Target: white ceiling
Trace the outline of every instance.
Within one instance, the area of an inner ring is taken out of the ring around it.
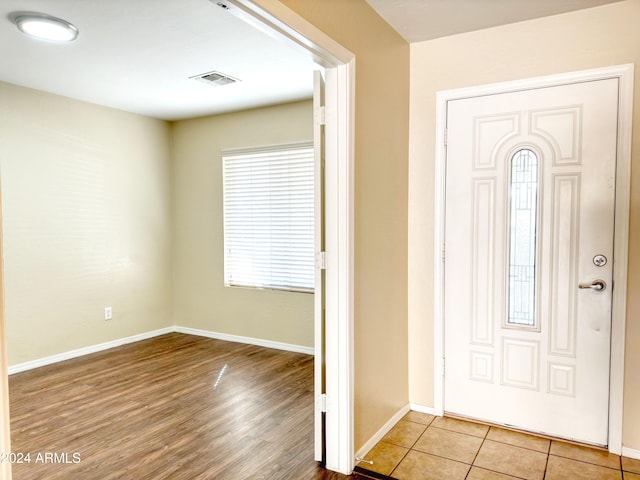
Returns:
[[[306,53],[253,28],[209,0],[0,0],[0,80],[77,99],[166,120],[175,120],[311,98],[312,93],[312,71],[318,68]],[[612,2],[620,0],[367,0],[386,20],[410,42],[419,41]],[[72,22],[81,30],[78,40],[66,45],[39,42],[24,36],[9,19],[10,14],[22,11],[46,13]],[[207,85],[189,77],[215,70],[239,79],[238,83],[222,87]]]
[[[0,80],[61,95],[162,119],[172,120],[312,98],[312,71],[318,68],[307,54],[250,26],[208,0],[0,0]],[[7,17],[18,10],[46,13],[69,21],[79,27],[79,38],[71,44],[57,44],[36,41],[23,35]],[[235,84],[217,87],[188,78],[215,70],[242,80]]]
[[[583,9],[616,2],[622,0],[366,0],[389,24],[409,42],[418,42],[471,31]]]

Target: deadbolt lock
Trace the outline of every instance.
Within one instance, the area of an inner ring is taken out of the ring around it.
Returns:
[[[593,257],[593,262],[595,266],[599,267],[603,267],[607,262],[607,258],[603,255],[600,254]]]

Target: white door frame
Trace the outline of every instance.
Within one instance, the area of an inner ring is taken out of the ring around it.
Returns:
[[[624,366],[627,284],[631,154],[634,69],[633,64],[622,65],[501,83],[438,92],[436,100],[436,146],[434,252],[434,412],[438,415],[444,414],[444,335],[445,329],[444,306],[444,268],[443,255],[445,232],[446,143],[447,105],[449,101],[473,97],[511,92],[613,78],[619,78],[618,131],[615,206],[614,261],[612,311],[608,448],[611,453],[622,454],[622,445]]]
[[[270,35],[290,43],[309,52],[317,63],[324,67],[326,88],[325,161],[325,236],[326,258],[325,309],[326,413],[326,468],[349,475],[354,467],[354,417],[353,386],[354,370],[353,337],[353,225],[355,84],[355,55],[277,0],[223,0],[229,11]]]

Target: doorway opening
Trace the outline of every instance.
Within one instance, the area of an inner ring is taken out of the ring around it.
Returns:
[[[327,314],[326,337],[327,352],[326,359],[327,377],[326,406],[328,446],[326,460],[328,468],[346,473],[350,473],[353,463],[353,444],[352,341],[350,332],[352,327],[352,221],[353,93],[353,55],[307,24],[301,25],[298,18],[288,17],[292,12],[279,10],[272,12],[248,2],[235,2],[243,12],[269,28],[278,31],[305,48],[327,65],[327,95],[330,101],[327,105],[328,117],[333,120],[327,123],[327,197],[335,214],[327,219],[327,295],[326,310]],[[287,20],[298,25],[298,31],[287,27]],[[7,433],[9,422],[4,422]]]

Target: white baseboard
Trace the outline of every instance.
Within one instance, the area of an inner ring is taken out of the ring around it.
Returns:
[[[360,458],[364,459],[366,454],[394,427],[396,423],[404,417],[411,409],[409,404],[407,404],[398,411],[356,452],[356,459]]]
[[[177,326],[172,326],[127,337],[58,354],[10,366],[7,371],[9,375],[22,372],[44,366],[116,347],[135,342],[174,332],[206,337],[233,342],[255,345],[270,348],[312,355],[314,354],[314,348],[248,337],[239,336],[183,327]]]
[[[410,403],[409,406],[410,406],[410,410],[422,413],[424,413],[432,415],[436,415],[434,407],[430,407],[421,405],[420,404]]]
[[[622,456],[626,457],[640,460],[640,450],[622,446]]]
[[[270,348],[312,355],[314,354],[314,348],[292,344],[278,342],[262,339],[241,336],[185,327],[177,326],[173,328],[175,332],[211,338],[238,343],[248,344]]]
[[[119,339],[70,351],[10,366],[7,373],[10,375],[59,362],[109,349],[131,343],[136,342],[169,333],[174,332],[174,327],[168,327],[156,330]]]

